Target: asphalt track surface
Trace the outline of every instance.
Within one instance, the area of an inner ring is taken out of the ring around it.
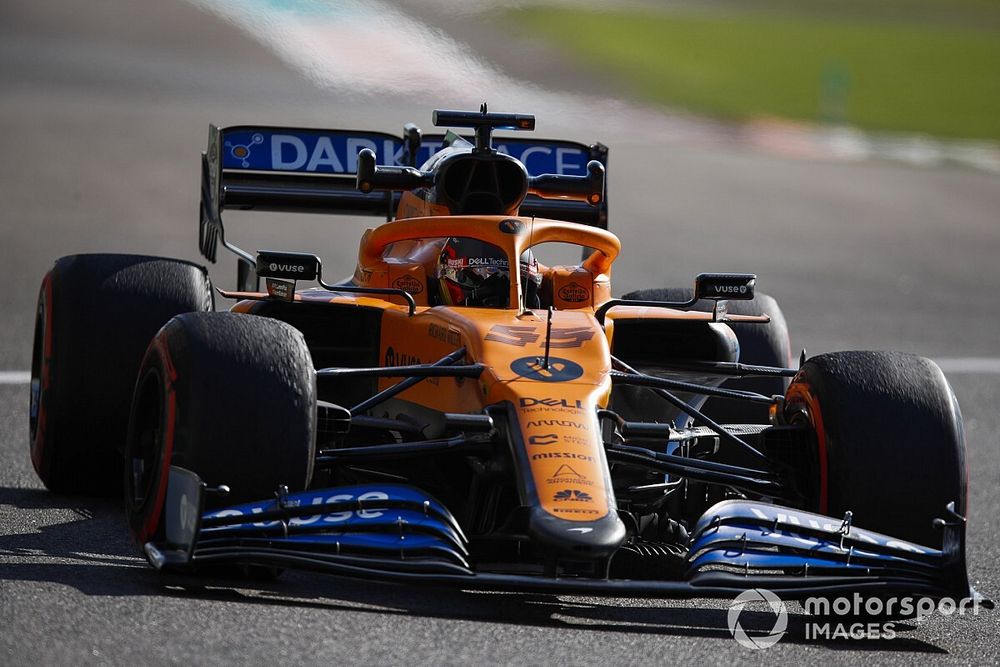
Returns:
[[[75,252],[130,251],[196,259],[197,164],[209,122],[336,126],[395,131],[408,119],[429,126],[430,107],[466,104],[469,90],[400,94],[318,87],[239,30],[194,6],[176,2],[130,3],[125,0],[38,3],[25,0],[0,3],[0,300],[0,579],[0,662],[7,665],[208,663],[687,664],[787,661],[906,663],[933,658],[979,664],[1000,661],[998,612],[901,625],[895,640],[805,640],[801,616],[793,615],[788,636],[770,650],[753,652],[736,645],[726,627],[726,603],[485,594],[408,588],[290,572],[272,584],[161,579],[135,555],[117,502],[52,496],[36,480],[27,457],[27,386],[6,372],[28,369],[36,285],[55,258]],[[544,134],[610,144],[612,228],[621,235],[625,253],[616,272],[615,289],[688,284],[697,271],[748,270],[760,274],[759,287],[782,302],[796,345],[816,351],[897,348],[952,362],[949,374],[964,413],[970,461],[970,576],[983,594],[1000,597],[1000,454],[998,450],[1000,379],[996,366],[1000,305],[1000,181],[976,171],[782,159],[724,143],[690,140],[643,109],[618,122],[575,108],[571,120],[538,117]],[[247,246],[316,251],[328,265],[351,269],[360,232],[375,220],[244,216],[229,228]],[[211,271],[217,286],[233,285],[234,261],[224,257]],[[538,96],[539,108],[585,101],[587,92],[564,98]],[[492,99],[488,87],[472,94]],[[531,103],[533,88],[518,103]]]

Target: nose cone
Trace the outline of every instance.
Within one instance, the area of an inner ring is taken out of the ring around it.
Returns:
[[[626,529],[616,512],[612,511],[603,517],[592,521],[568,521],[549,513],[540,507],[535,507],[529,516],[528,533],[549,552],[562,556],[583,559],[601,559],[610,557],[621,545],[626,535]]]
[[[509,427],[514,455],[518,461],[519,485],[523,504],[530,507],[527,529],[532,539],[548,553],[562,557],[584,560],[596,560],[610,557],[620,546],[626,535],[626,528],[618,515],[596,410],[606,392],[603,384],[560,383],[558,393],[546,388],[543,382],[516,381],[508,384],[505,388],[515,394],[509,404]]]

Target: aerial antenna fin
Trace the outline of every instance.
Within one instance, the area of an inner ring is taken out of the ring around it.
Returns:
[[[548,370],[550,366],[550,348],[551,332],[553,313],[553,306],[548,306],[546,330],[544,348],[544,357],[542,365],[544,369]]]

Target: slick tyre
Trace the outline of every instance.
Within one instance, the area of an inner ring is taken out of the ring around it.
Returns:
[[[727,323],[737,336],[740,348],[739,361],[746,364],[787,367],[791,364],[791,348],[788,328],[783,314],[775,299],[766,294],[758,293],[753,300],[729,300],[728,312],[739,315],[768,315],[771,321],[767,324]],[[768,406],[741,401],[709,398],[702,410],[720,424],[768,423]],[[788,386],[787,378],[731,378],[722,383],[723,388],[757,392],[769,396],[784,394]],[[689,288],[644,289],[627,294],[623,298],[633,300],[686,301],[693,297],[693,290]],[[704,300],[697,303],[695,309],[712,310],[712,301]]]
[[[125,443],[131,399],[138,370],[146,348],[155,333],[175,314],[213,309],[213,295],[209,277],[204,267],[183,261],[138,255],[89,254],[61,257],[43,279],[37,305],[31,371],[29,421],[30,454],[34,469],[48,490],[68,494],[116,495],[121,493],[121,453]]]
[[[816,356],[805,363],[789,387],[785,405],[785,419],[790,423],[808,423],[815,429],[819,467],[817,508],[819,512],[836,518],[851,510],[854,525],[935,548],[941,548],[941,534],[932,521],[946,516],[946,506],[953,501],[959,514],[966,515],[966,462],[962,418],[955,395],[940,368],[928,359],[898,352],[841,352]]]
[[[210,495],[205,499],[208,508],[273,497],[280,484],[294,492],[305,489],[311,480],[315,451],[316,409],[315,371],[302,334],[288,324],[272,319],[236,313],[190,313],[173,318],[153,337],[142,363],[133,400],[126,450],[125,473],[126,516],[134,539],[139,545],[164,539],[163,510],[170,464],[196,472],[209,487],[229,486],[229,495]]]

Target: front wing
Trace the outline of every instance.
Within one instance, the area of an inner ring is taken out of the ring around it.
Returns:
[[[965,562],[965,519],[949,508],[949,516],[939,521],[942,532],[942,549],[932,549],[852,526],[849,515],[842,520],[759,502],[727,499],[705,512],[692,532],[686,571],[681,581],[663,581],[540,576],[475,571],[469,561],[468,540],[446,506],[417,488],[397,484],[354,486],[295,493],[277,492],[276,498],[203,513],[206,486],[196,474],[173,465],[164,510],[166,542],[143,545],[148,559],[156,569],[185,571],[212,562],[232,562],[289,567],[391,581],[445,585],[468,589],[661,598],[732,597],[750,588],[767,588],[786,600],[858,592],[917,596],[983,599],[968,584]]]

